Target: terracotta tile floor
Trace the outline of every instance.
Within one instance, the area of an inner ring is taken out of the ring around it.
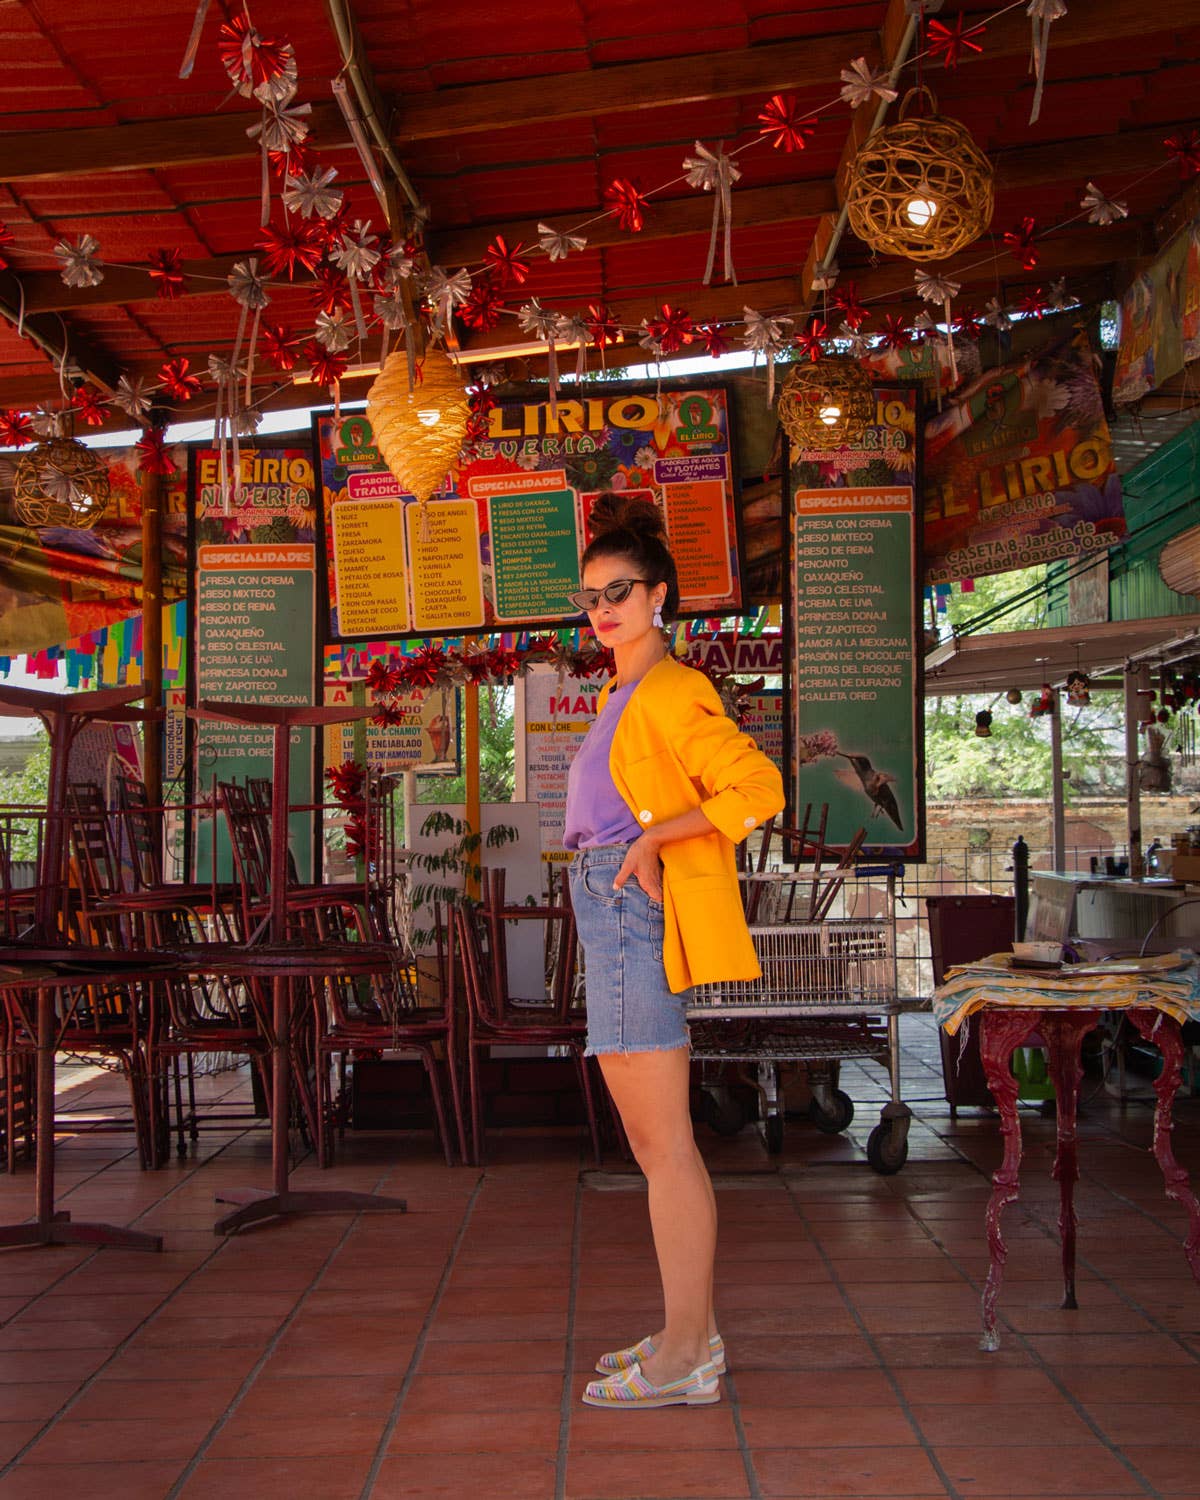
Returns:
[[[60,1201],[76,1213],[162,1230],[165,1252],[22,1250],[0,1253],[0,1500],[217,1500],[371,1500],[511,1496],[521,1500],[676,1500],[680,1497],[906,1498],[1167,1496],[1200,1500],[1200,1298],[1179,1248],[1185,1216],[1165,1199],[1147,1151],[1151,1113],[1144,1098],[1120,1102],[1089,1081],[1081,1121],[1080,1311],[1059,1310],[1052,1120],[1025,1110],[1026,1194],[1005,1218],[1010,1249],[998,1354],[978,1352],[978,1290],[987,1266],[982,1217],[1000,1141],[994,1115],[966,1110],[953,1122],[943,1101],[932,1023],[915,1017],[905,1025],[905,1092],[916,1111],[908,1166],[891,1179],[873,1174],[862,1148],[886,1091],[874,1069],[846,1066],[842,1080],[859,1113],[843,1138],[791,1122],[782,1157],[768,1158],[752,1128],[731,1139],[698,1132],[716,1182],[722,1223],[718,1302],[732,1367],[718,1407],[611,1415],[582,1407],[578,1396],[596,1354],[652,1330],[658,1311],[642,1181],[618,1158],[591,1172],[576,1134],[495,1133],[487,1170],[446,1169],[428,1136],[375,1134],[348,1139],[331,1174],[301,1163],[294,1178],[406,1195],[407,1216],[307,1218],[220,1240],[212,1234],[215,1188],[266,1182],[270,1165],[263,1131],[206,1132],[191,1158],[149,1175],[138,1170],[128,1133],[75,1133],[59,1143]],[[122,1085],[105,1075],[63,1068],[61,1104],[97,1117],[124,1106]],[[1200,1100],[1186,1096],[1176,1107],[1179,1158],[1200,1175]],[[29,1169],[0,1180],[0,1214],[7,1221],[29,1213],[34,1179]],[[206,1083],[209,1098],[242,1099],[246,1081],[233,1074]]]

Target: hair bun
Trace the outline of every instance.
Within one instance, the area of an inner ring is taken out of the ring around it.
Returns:
[[[598,538],[609,533],[625,531],[639,537],[653,537],[666,544],[666,534],[662,516],[655,503],[641,496],[627,495],[613,491],[605,491],[598,496],[590,513],[589,524],[593,537]]]

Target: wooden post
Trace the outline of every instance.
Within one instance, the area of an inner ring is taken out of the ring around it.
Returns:
[[[142,682],[145,690],[144,703],[148,710],[162,707],[162,559],[161,476],[143,469],[141,473],[142,527],[142,579],[143,633]],[[162,753],[163,731],[161,722],[149,721],[144,726],[144,781],[149,807],[162,807]]]
[[[1065,783],[1064,779],[1061,712],[1063,700],[1059,691],[1056,687],[1052,693],[1052,706],[1050,718],[1051,772],[1052,782],[1052,857],[1053,869],[1060,874],[1066,871],[1065,831]]]
[[[1140,757],[1138,735],[1139,702],[1138,695],[1137,666],[1127,662],[1124,671],[1125,746],[1127,834],[1129,857],[1129,878],[1140,879],[1144,876],[1140,811]]]

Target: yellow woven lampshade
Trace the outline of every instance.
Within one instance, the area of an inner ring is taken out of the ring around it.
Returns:
[[[946,258],[976,240],[989,226],[994,209],[993,174],[991,164],[962,124],[932,112],[918,118],[906,118],[906,110],[916,94],[926,94],[935,112],[937,103],[928,89],[912,90],[904,97],[897,122],[876,132],[863,145],[850,165],[846,201],[852,231],[875,251],[920,261]]]
[[[13,487],[14,508],[17,518],[29,527],[93,528],[106,512],[110,499],[110,486],[107,465],[102,455],[69,437],[55,436],[20,457],[16,466]]]
[[[390,355],[367,396],[367,414],[372,426],[375,443],[390,469],[406,490],[423,503],[436,493],[461,452],[470,408],[468,395],[454,365],[439,355],[430,353],[423,362],[423,378],[409,390],[407,353],[402,349]]]
[[[854,360],[844,356],[826,356],[817,361],[797,364],[787,374],[778,402],[778,417],[794,448],[832,450],[852,444],[861,436],[874,417],[875,402],[870,378]]]

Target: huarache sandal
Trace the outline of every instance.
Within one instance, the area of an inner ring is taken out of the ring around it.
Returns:
[[[649,1358],[656,1350],[652,1336],[647,1336],[633,1346],[601,1355],[595,1366],[596,1371],[604,1375],[619,1373]],[[727,1373],[724,1344],[721,1335],[710,1336],[709,1342],[710,1360],[719,1376]]]
[[[587,1384],[582,1399],[584,1404],[609,1409],[659,1408],[677,1405],[703,1405],[717,1403],[720,1398],[718,1374],[710,1360],[683,1377],[657,1386],[642,1374],[640,1364],[636,1363],[623,1372]]]

